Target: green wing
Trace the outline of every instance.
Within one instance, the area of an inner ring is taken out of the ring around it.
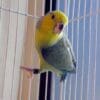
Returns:
[[[75,69],[76,66],[75,59],[72,47],[71,46],[69,41],[64,39],[63,37],[60,41],[59,39],[59,42],[52,46],[53,47],[43,48],[41,49],[41,53],[45,61],[49,63],[48,64],[52,65],[53,67],[61,71],[73,71],[71,70]]]

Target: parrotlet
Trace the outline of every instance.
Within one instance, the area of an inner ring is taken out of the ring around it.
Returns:
[[[60,77],[60,81],[64,81],[66,79],[67,73],[75,73],[76,71],[76,61],[72,46],[67,36],[68,35],[63,35],[65,34],[64,32],[66,31],[63,31],[66,25],[68,25],[68,18],[63,12],[59,11],[54,11],[47,13],[45,16],[41,17],[37,23],[36,27],[35,38],[35,45],[39,56],[40,62],[40,69],[30,69],[26,68],[27,72],[29,70],[33,72],[34,73],[40,73],[48,71],[52,71],[53,72],[58,76]]]

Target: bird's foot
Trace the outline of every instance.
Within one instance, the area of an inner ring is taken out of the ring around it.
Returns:
[[[21,65],[21,69],[25,71],[27,73],[27,77],[30,78],[34,77],[33,76],[33,74],[39,74],[40,70],[41,69],[35,69],[22,66]]]
[[[60,80],[60,82],[64,82],[66,78],[67,74],[67,72],[66,72],[62,74]]]

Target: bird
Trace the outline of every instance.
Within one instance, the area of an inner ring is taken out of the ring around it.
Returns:
[[[35,40],[35,46],[39,56],[40,62],[40,69],[32,69],[24,67],[20,67],[30,72],[35,74],[42,73],[48,71],[54,72],[60,79],[61,82],[65,80],[67,75],[67,73],[76,73],[76,60],[75,56],[70,40],[69,41],[68,36],[64,35],[65,33],[64,29],[68,24],[68,16],[67,16],[61,11],[56,10],[51,12],[50,12],[40,18],[36,25]]]

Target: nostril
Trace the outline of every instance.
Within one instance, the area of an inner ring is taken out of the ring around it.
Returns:
[[[59,27],[60,30],[62,30],[64,25],[62,24],[60,24]]]

